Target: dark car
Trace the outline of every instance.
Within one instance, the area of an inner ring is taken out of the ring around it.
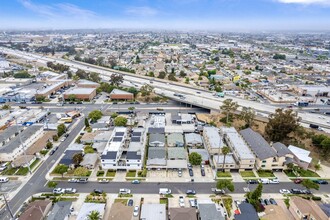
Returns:
[[[264,199],[264,201],[266,205],[270,205],[271,204],[269,200],[268,199]]]
[[[263,206],[267,205],[266,204],[263,199],[259,199],[261,205]]]
[[[129,199],[127,203],[128,206],[133,206],[133,199]]]
[[[84,104],[80,101],[79,101],[75,104]]]
[[[302,194],[302,190],[298,189],[292,189],[290,190],[292,194]]]
[[[250,184],[258,184],[258,181],[254,179],[250,179],[252,180],[247,180],[247,183]]]
[[[103,192],[103,190],[99,189],[94,189],[94,193],[98,194],[102,194]]]
[[[193,170],[191,169],[189,169],[189,174],[192,178],[193,174]]]
[[[52,155],[56,152],[55,151],[54,149],[52,150],[51,150],[49,154]]]
[[[329,183],[325,180],[314,180],[312,181],[318,184],[323,184],[321,185],[326,184],[327,184]]]
[[[309,190],[305,189],[306,190],[301,190],[302,193],[305,194],[309,195],[313,193]]]
[[[205,170],[203,169],[201,169],[201,175],[204,176],[205,176]]]
[[[193,190],[190,189],[186,191],[186,194],[189,195],[194,195],[197,193],[195,192],[197,191]]]
[[[275,199],[271,198],[269,200],[271,204],[276,205],[277,205],[277,201],[276,203]]]

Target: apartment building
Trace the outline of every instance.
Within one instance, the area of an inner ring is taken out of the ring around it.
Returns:
[[[221,154],[221,150],[224,145],[222,138],[219,133],[219,129],[215,127],[204,127],[203,130],[204,145],[205,147],[208,151],[210,155],[216,155]]]

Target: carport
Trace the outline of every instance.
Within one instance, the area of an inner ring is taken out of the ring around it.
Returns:
[[[167,160],[167,169],[186,169],[187,167],[187,160]]]

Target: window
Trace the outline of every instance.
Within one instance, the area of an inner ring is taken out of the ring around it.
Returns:
[[[266,160],[263,160],[262,163],[266,163]]]
[[[265,167],[265,165],[261,165],[261,167]]]

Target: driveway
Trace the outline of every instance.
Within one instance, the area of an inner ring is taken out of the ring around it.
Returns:
[[[288,177],[284,172],[273,172],[274,175],[276,175],[274,176],[278,178],[280,182],[291,182],[291,181]]]
[[[233,178],[233,182],[246,182],[244,180],[240,174],[241,173],[235,172],[231,172],[232,178]]]

